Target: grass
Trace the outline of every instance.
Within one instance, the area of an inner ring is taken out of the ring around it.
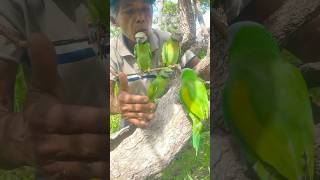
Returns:
[[[205,131],[201,136],[202,143],[201,143],[199,152],[198,156],[195,156],[195,150],[193,149],[191,139],[190,140],[187,145],[177,156],[171,163],[161,174],[161,179],[189,179],[187,180],[196,179],[210,179],[210,131]]]

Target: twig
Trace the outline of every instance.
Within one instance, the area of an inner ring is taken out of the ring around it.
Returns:
[[[140,75],[140,76],[144,74],[145,73],[147,73],[155,71],[160,71],[167,68],[172,68],[179,69],[179,65],[175,64],[176,65],[170,65],[167,67],[154,68],[149,70],[145,72],[135,73],[130,74],[126,74],[127,76],[134,75]],[[119,74],[115,72],[111,71],[110,72],[117,78]]]

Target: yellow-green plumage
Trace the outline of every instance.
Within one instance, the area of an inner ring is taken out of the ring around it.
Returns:
[[[255,23],[246,22],[233,25],[231,29],[236,30],[229,37],[233,37],[229,51],[230,73],[224,90],[223,103],[224,118],[227,124],[236,138],[245,156],[250,167],[253,168],[260,179],[288,179],[292,180],[307,179],[313,179],[314,170],[314,128],[311,108],[306,85],[299,70],[290,64],[280,56],[280,50],[270,34],[262,26]]]
[[[163,44],[162,51],[162,57],[163,65],[164,67],[168,67],[169,65],[173,65],[178,63],[180,56],[181,51],[179,41],[175,40],[171,38],[170,38]]]
[[[138,41],[134,47],[134,52],[138,66],[140,69],[140,70],[144,72],[149,70],[151,68],[152,62],[152,56],[151,47],[149,42],[145,41],[146,42],[140,43]]]
[[[200,143],[200,138],[201,132],[203,125],[203,121],[208,120],[209,116],[209,102],[207,92],[203,81],[199,78],[194,70],[187,68],[185,68],[182,73],[182,82],[180,92],[180,99],[188,112],[190,117],[193,122],[192,132],[193,146],[197,153],[199,149]]]
[[[169,80],[167,78],[163,77],[160,75],[158,75],[151,83],[149,88],[148,91],[148,96],[150,100],[150,101],[155,102],[160,98],[163,96],[167,89],[169,82]]]

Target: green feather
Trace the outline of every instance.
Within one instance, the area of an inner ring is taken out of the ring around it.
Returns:
[[[314,156],[314,129],[311,108],[306,85],[300,72],[287,61],[282,59],[280,53],[279,48],[269,32],[262,26],[258,24],[249,22],[235,24],[231,27],[231,31],[229,45],[229,51],[230,73],[224,89],[223,102],[224,119],[232,131],[241,147],[250,166],[258,165],[259,172],[255,172],[263,178],[262,168],[272,174],[270,169],[276,171],[279,175],[288,179],[299,179],[308,176],[313,180]],[[303,170],[306,166],[308,170]]]
[[[203,81],[199,78],[194,70],[187,68],[185,68],[182,73],[181,78],[182,76],[182,83],[179,95],[180,95],[180,99],[183,105],[188,112],[189,116],[193,123],[192,128],[192,136],[193,146],[195,149],[197,154],[200,144],[200,138],[201,132],[203,125],[203,121],[208,120],[209,116],[209,102],[207,92]]]

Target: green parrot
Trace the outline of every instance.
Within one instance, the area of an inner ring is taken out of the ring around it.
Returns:
[[[253,169],[258,177],[263,180],[271,179],[308,180],[312,180],[314,176],[314,127],[311,107],[306,84],[299,70],[287,61],[283,59],[278,46],[272,36],[262,25],[252,22],[240,22],[231,26],[229,30],[229,76],[224,88],[223,97],[223,108],[224,120],[234,135],[244,154],[248,163],[249,167]]]
[[[170,78],[173,71],[169,68],[166,68],[159,72],[159,73],[157,76],[151,83],[148,90],[148,95],[149,99],[153,102],[157,102],[157,100],[163,96],[166,91],[167,91],[170,80],[169,78]]]
[[[152,62],[152,58],[151,47],[150,43],[147,41],[147,37],[145,33],[143,32],[139,32],[135,35],[136,39],[136,43],[137,42],[134,47],[134,54],[136,58],[138,66],[142,72],[146,72],[146,71],[150,70]]]
[[[165,42],[164,43],[162,47],[162,57],[163,65],[164,67],[168,67],[169,65],[173,65],[178,63],[180,56],[181,52],[180,43],[176,38],[172,37]]]
[[[180,91],[179,96],[180,94],[180,99],[183,105],[188,112],[189,116],[191,119],[193,124],[192,127],[192,144],[196,151],[196,156],[199,149],[200,143],[200,137],[201,131],[203,127],[203,121],[208,120],[209,116],[209,103],[207,91],[203,80],[199,78],[194,70],[188,68],[184,68],[181,76],[182,82]]]

